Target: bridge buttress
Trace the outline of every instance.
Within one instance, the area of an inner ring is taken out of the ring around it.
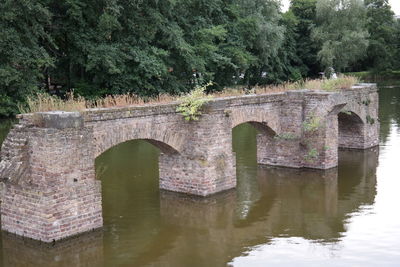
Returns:
[[[185,147],[179,155],[170,155],[161,153],[159,160],[160,178],[160,188],[166,190],[202,196],[209,195],[236,187],[235,157],[232,151],[232,137],[229,118],[222,112],[213,112],[210,114],[204,114],[199,121],[190,122],[186,122],[188,135]]]
[[[26,237],[46,242],[50,242],[98,228],[103,226],[101,199],[101,188],[100,181],[94,179],[94,161],[91,130],[83,126],[80,113],[63,113],[53,112],[51,113],[35,114],[34,124],[29,130],[29,137],[27,143],[27,149],[29,156],[26,177],[17,181],[10,177],[2,177],[6,180],[4,193],[2,197],[1,218],[2,230]]]
[[[304,89],[300,91],[296,91],[286,92],[285,97],[281,102],[279,109],[280,111],[279,116],[280,130],[273,136],[263,133],[257,134],[257,158],[259,164],[276,166],[298,168],[302,167],[301,150],[300,144],[302,131],[301,131],[303,116]]]

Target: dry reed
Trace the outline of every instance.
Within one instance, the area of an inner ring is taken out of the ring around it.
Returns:
[[[53,96],[46,93],[38,93],[34,95],[27,97],[26,106],[19,106],[20,113],[39,112],[52,111],[56,110],[69,111],[79,111],[84,110],[87,106],[87,102],[82,96],[75,97],[73,93],[69,93],[66,95],[66,99],[62,99],[56,96]]]
[[[28,97],[26,106],[20,106],[20,113],[53,111],[55,110],[70,111],[80,111],[91,108],[101,108],[120,107],[150,104],[169,103],[178,100],[178,97],[164,94],[153,98],[144,98],[133,94],[111,95],[93,101],[87,100],[80,96],[75,96],[72,92],[67,94],[66,99],[62,99],[56,96],[53,96],[46,93],[41,93]],[[337,79],[329,79],[305,80],[292,83],[287,82],[279,85],[260,86],[256,86],[250,89],[236,88],[227,88],[220,92],[213,93],[212,97],[219,97],[238,96],[246,94],[263,94],[284,92],[290,90],[302,89],[319,90],[331,91],[345,89],[349,89],[355,84],[359,82],[358,78],[350,76],[341,76]]]

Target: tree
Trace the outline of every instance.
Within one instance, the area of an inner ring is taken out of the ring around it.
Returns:
[[[394,56],[396,60],[394,62],[394,66],[392,66],[396,69],[400,69],[400,21],[398,18],[395,23],[395,29],[396,27],[395,34],[395,54]]]
[[[296,47],[296,53],[299,59],[298,66],[302,76],[305,77],[315,76],[322,70],[318,61],[317,54],[320,49],[320,45],[313,40],[311,36],[312,34],[312,29],[314,28],[316,21],[316,6],[317,0],[291,0],[291,3],[289,11],[295,16],[297,23],[294,25],[293,30],[295,34],[294,39]]]
[[[200,83],[215,80],[214,90],[233,84],[241,83],[249,85],[282,81],[293,74],[295,70],[290,67],[294,54],[289,37],[285,39],[285,26],[291,25],[290,20],[282,19],[279,9],[280,0],[147,0],[124,1],[116,0],[14,0],[3,0],[0,4],[0,87],[0,115],[10,115],[17,112],[17,104],[23,101],[26,96],[36,90],[46,90],[51,93],[62,95],[71,90],[87,98],[95,98],[110,94],[133,93],[143,96],[156,96],[163,93],[176,94],[186,93]],[[286,46],[288,51],[282,48]]]
[[[234,63],[233,74],[236,78],[236,82],[241,82],[237,80],[241,73],[244,74],[244,83],[248,85],[262,84],[274,82],[279,82],[279,77],[276,75],[274,67],[279,57],[279,49],[283,46],[285,27],[281,25],[279,9],[280,1],[272,0],[236,0],[232,2],[231,9],[237,14],[237,18],[230,22],[229,36],[226,44],[227,48],[226,55],[231,55],[230,51],[235,51],[236,57],[231,61]],[[228,83],[223,84],[228,86]]]
[[[365,4],[367,9],[367,14],[368,20],[367,27],[370,35],[369,40],[369,45],[367,51],[367,58],[364,63],[364,67],[378,71],[384,71],[393,68],[396,59],[395,55],[396,51],[396,22],[394,18],[394,14],[387,0],[365,0]]]
[[[40,81],[43,77],[43,73],[48,67],[52,66],[53,61],[47,51],[52,45],[51,37],[47,34],[46,29],[49,26],[51,14],[45,6],[42,1],[26,0],[4,0],[0,2],[0,108],[0,116],[9,116],[18,112],[18,103],[23,101],[26,96],[41,86]]]
[[[333,68],[339,71],[344,71],[350,66],[358,60],[362,59],[365,54],[368,44],[368,32],[366,28],[366,9],[362,0],[318,0],[316,9],[317,11],[317,18],[316,22],[317,26],[313,29],[312,36],[315,41],[321,44],[321,48],[318,53],[318,58],[322,66],[327,70]]]

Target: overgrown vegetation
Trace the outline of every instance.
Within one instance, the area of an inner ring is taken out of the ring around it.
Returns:
[[[321,127],[321,118],[317,116],[313,115],[309,117],[303,123],[303,128],[305,132],[313,132],[317,130]]]
[[[179,96],[210,80],[215,82],[208,92],[221,92],[223,88],[239,86],[252,94],[251,89],[261,90],[267,85],[304,80],[309,77],[317,77],[322,70],[330,71],[332,66],[336,71],[389,71],[400,68],[400,23],[394,19],[387,0],[291,0],[290,10],[283,14],[279,9],[280,2],[276,0],[228,0],[189,0],[141,1],[76,0],[70,1],[40,0],[0,0],[0,116],[10,116],[18,113],[18,107],[31,100],[33,95],[45,93],[67,99],[70,92],[91,101],[121,94],[123,99],[107,98],[112,102],[137,102],[139,97],[148,101],[170,95]],[[332,81],[325,84],[325,91],[338,86]]]
[[[305,156],[305,160],[309,162],[313,162],[318,158],[319,154],[318,150],[315,148],[310,148]]]
[[[44,93],[38,93],[28,97],[25,104],[19,106],[19,112],[24,113],[53,111],[57,110],[64,111],[82,111],[86,109],[95,108],[126,107],[124,106],[140,105],[156,103],[168,103],[176,100],[176,97],[164,95],[152,98],[141,97],[132,94],[116,95],[112,95],[92,100],[87,100],[80,96],[76,96],[72,93],[67,94],[66,99],[61,99],[60,97]]]
[[[335,79],[322,79],[308,80],[297,82],[294,87],[300,88],[304,88],[312,90],[320,90],[331,91],[343,89],[349,89],[355,84],[359,83],[361,81],[357,78],[352,76],[347,76],[341,75],[339,78]]]
[[[375,122],[375,119],[373,118],[369,115],[367,115],[366,118],[367,123],[371,124],[372,126]]]
[[[282,140],[293,140],[297,138],[298,138],[295,134],[287,132],[286,132],[279,134],[274,137],[275,139]]]
[[[26,105],[20,105],[19,109],[21,113],[40,112],[51,111],[55,110],[70,111],[79,111],[83,110],[87,107],[87,103],[84,98],[79,96],[75,98],[72,93],[68,94],[66,99],[62,99],[56,96],[53,96],[46,93],[38,93],[34,95],[27,97]]]
[[[325,79],[319,80],[309,80],[292,83],[285,83],[280,85],[262,86],[255,87],[251,90],[240,88],[228,88],[220,92],[207,94],[206,91],[213,84],[209,83],[203,86],[198,86],[192,91],[182,97],[178,97],[165,94],[154,97],[142,97],[133,94],[111,95],[101,98],[89,100],[73,93],[68,93],[64,99],[47,93],[38,93],[27,97],[26,103],[19,105],[19,113],[41,112],[57,110],[68,111],[80,111],[90,108],[99,108],[120,107],[136,105],[140,105],[158,103],[170,103],[176,101],[182,102],[177,111],[184,115],[186,120],[197,120],[201,113],[201,107],[212,98],[220,97],[237,96],[248,94],[262,94],[275,93],[298,89],[331,90],[345,89],[344,84],[348,90],[352,85],[349,81],[357,82],[351,77],[340,77],[338,82],[334,83],[337,88],[326,87],[325,84],[331,82]]]
[[[201,110],[204,104],[208,102],[212,96],[210,95],[206,95],[205,91],[206,91],[207,87],[212,85],[212,83],[209,83],[204,86],[200,86],[196,87],[193,91],[179,99],[180,103],[177,108],[176,111],[183,115],[186,121],[198,120],[201,115]]]

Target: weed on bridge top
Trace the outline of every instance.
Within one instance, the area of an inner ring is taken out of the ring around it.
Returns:
[[[72,92],[67,94],[65,99],[45,93],[38,93],[27,98],[26,105],[20,106],[20,113],[27,113],[51,111],[59,110],[62,111],[81,111],[92,108],[101,108],[120,107],[150,104],[169,103],[186,98],[181,96],[174,96],[163,94],[156,97],[141,97],[133,94],[111,95],[95,100],[88,100],[80,96],[75,96]],[[220,92],[215,92],[207,96],[216,98],[220,97],[237,96],[248,94],[263,94],[284,92],[290,90],[305,89],[331,91],[349,89],[360,81],[358,78],[351,76],[341,76],[336,79],[325,79],[305,80],[294,82],[289,82],[278,85],[260,86],[256,86],[250,89],[244,88],[226,88]]]

